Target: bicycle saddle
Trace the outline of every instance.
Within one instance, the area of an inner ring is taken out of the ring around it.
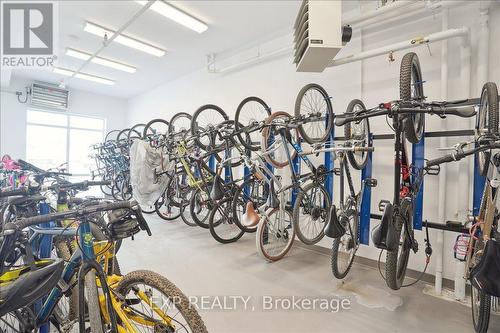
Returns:
[[[216,175],[213,181],[213,185],[210,194],[210,198],[213,200],[221,200],[224,196],[224,186],[221,177],[218,175]]]
[[[337,211],[335,205],[330,206],[329,216],[329,220],[326,226],[325,227],[324,232],[325,236],[332,238],[338,238],[344,235],[344,234],[346,230],[345,228],[340,222],[337,215]]]
[[[274,181],[272,179],[269,186],[269,194],[267,199],[266,204],[267,207],[275,209],[279,207],[280,203],[275,191]]]
[[[393,222],[393,205],[389,202],[387,202],[384,207],[382,216],[381,223],[373,229],[372,234],[372,240],[375,246],[380,249],[384,249],[388,251],[394,251],[399,246],[399,241],[396,237],[396,231]]]
[[[58,260],[45,260],[36,262],[37,269],[32,270],[27,266],[8,271],[0,275],[0,284],[2,284],[2,288],[0,288],[0,317],[7,313],[21,308],[30,305],[34,302],[50,292],[57,284],[61,277],[64,266],[64,260],[56,259]]]
[[[249,201],[246,205],[246,210],[244,214],[242,215],[241,220],[242,225],[246,227],[252,227],[256,226],[259,222],[260,220],[260,216],[257,212],[254,207],[253,202]]]

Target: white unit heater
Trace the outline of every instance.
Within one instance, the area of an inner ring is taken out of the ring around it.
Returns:
[[[304,0],[301,6],[294,25],[294,45],[295,47],[294,60],[298,72],[322,72],[330,63],[345,43],[350,39],[350,27],[345,34],[345,28],[342,27],[341,17],[342,9],[342,2],[329,0],[325,1],[313,0]]]
[[[37,107],[52,108],[58,109],[67,110],[69,101],[69,91],[52,84],[43,82],[33,82],[31,87],[30,104]]]

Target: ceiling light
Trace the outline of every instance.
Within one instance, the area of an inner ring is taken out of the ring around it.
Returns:
[[[120,34],[113,41],[132,48],[154,55],[158,57],[165,55],[166,51],[157,47],[153,46],[149,44],[127,36]],[[106,35],[110,39],[115,33],[115,31],[103,27],[89,22],[85,22],[84,31],[91,33],[98,36],[103,37]]]
[[[115,81],[97,76],[83,73],[78,73],[74,76],[77,78],[104,84],[109,85],[114,85]],[[54,73],[63,75],[68,76],[72,76],[75,72],[67,69],[54,67],[53,70]]]
[[[155,1],[153,5],[150,8],[160,14],[186,27],[199,33],[206,31],[208,27],[205,23],[196,18],[173,6],[165,2],[160,0],[161,1]],[[136,0],[139,4],[144,5],[148,2],[146,1]]]
[[[128,65],[112,60],[100,57],[93,57],[91,62],[112,68],[123,71],[131,73],[136,73],[136,68],[132,66]],[[88,53],[69,48],[68,47],[65,54],[69,56],[84,60],[88,60],[92,55]]]

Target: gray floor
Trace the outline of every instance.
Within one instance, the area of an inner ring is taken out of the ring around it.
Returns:
[[[469,307],[422,294],[423,283],[397,292],[389,291],[376,270],[356,264],[345,282],[336,281],[330,273],[329,256],[295,246],[284,260],[274,263],[266,262],[256,254],[254,235],[246,235],[236,243],[223,245],[213,240],[208,231],[200,228],[189,228],[180,221],[168,222],[150,216],[150,225],[154,236],[149,237],[144,233],[137,235],[135,241],[127,240],[118,256],[124,272],[139,269],[148,269],[161,273],[177,285],[186,295],[197,296],[197,304],[206,308],[215,303],[215,309],[200,311],[208,330],[213,333],[226,332],[388,332],[473,332]],[[298,306],[311,308],[315,305],[316,310],[286,310],[290,305],[284,298],[290,299],[299,300],[309,299]],[[489,332],[500,332],[500,317],[494,315]],[[344,308],[333,312],[342,299],[346,299]],[[269,301],[273,295],[273,303],[280,306],[269,311]],[[242,299],[232,296],[241,296],[250,299],[246,308]],[[225,310],[219,309],[225,302]]]

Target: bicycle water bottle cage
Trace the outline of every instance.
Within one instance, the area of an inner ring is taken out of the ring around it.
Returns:
[[[337,215],[337,211],[335,205],[332,205],[330,208],[329,215],[329,219],[324,231],[325,236],[332,238],[338,238],[344,235],[346,230],[345,228],[340,222]]]
[[[266,205],[267,207],[275,209],[279,208],[280,203],[275,191],[274,181],[272,179],[269,186],[269,193],[267,198]]]
[[[394,251],[394,244],[393,240],[395,232],[393,222],[393,205],[390,203],[386,203],[383,212],[381,222],[378,226],[375,227],[372,233],[372,240],[375,246],[380,249],[384,249],[388,251]],[[397,248],[398,243],[395,247]]]
[[[216,201],[221,200],[224,196],[224,186],[221,178],[220,175],[216,175],[213,180],[213,183],[212,188],[210,193],[210,197],[211,199]]]
[[[365,185],[368,187],[376,187],[378,183],[377,180],[377,179],[372,178],[368,178],[366,179],[365,180]]]

